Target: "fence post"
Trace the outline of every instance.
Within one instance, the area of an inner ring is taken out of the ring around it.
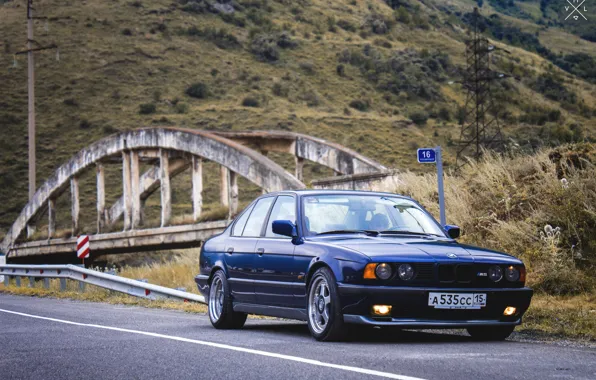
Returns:
[[[62,292],[66,291],[66,278],[60,278],[60,291]]]
[[[0,266],[6,265],[6,257],[1,251],[0,254]],[[0,275],[0,282],[5,282],[5,286],[8,286],[8,283],[6,282],[6,278],[8,278],[8,276]]]

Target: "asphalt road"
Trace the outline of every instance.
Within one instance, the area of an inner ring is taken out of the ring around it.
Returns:
[[[336,343],[320,343],[311,338],[305,323],[258,319],[249,319],[244,329],[233,331],[214,330],[211,326],[207,316],[180,312],[65,300],[32,298],[0,294],[0,379],[248,379],[412,379],[596,379],[596,349],[549,344],[516,342],[480,343],[471,341],[467,336],[411,331],[375,331],[348,342]]]

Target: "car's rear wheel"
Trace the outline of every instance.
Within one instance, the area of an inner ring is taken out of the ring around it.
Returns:
[[[308,326],[312,336],[319,341],[333,341],[342,339],[345,334],[343,319],[336,281],[332,272],[327,267],[322,267],[315,272],[309,284],[307,312],[308,312]]]
[[[471,327],[467,328],[467,332],[473,339],[481,341],[500,341],[504,340],[511,335],[514,330],[515,326],[490,326],[488,327]]]
[[[247,314],[233,311],[232,299],[227,279],[223,271],[219,270],[213,276],[210,283],[210,287],[208,305],[209,317],[212,325],[218,329],[236,329],[240,328],[244,325],[247,318]]]

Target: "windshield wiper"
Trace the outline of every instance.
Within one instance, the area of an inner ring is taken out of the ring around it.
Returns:
[[[391,230],[388,230],[384,231],[379,231],[380,234],[386,234],[407,235],[412,235],[427,236],[431,235],[432,236],[444,237],[443,235],[429,233],[423,232],[405,231]]]
[[[379,233],[379,231],[371,230],[335,230],[331,231],[327,231],[319,233],[317,233],[317,237],[318,235],[335,234],[349,234],[347,233],[355,234],[362,233],[360,234],[365,234],[369,236],[377,236]]]

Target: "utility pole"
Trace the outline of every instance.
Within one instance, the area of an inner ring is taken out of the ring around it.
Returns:
[[[36,132],[35,111],[35,95],[34,91],[35,75],[34,52],[44,50],[57,48],[57,44],[53,44],[46,46],[40,46],[34,39],[34,19],[47,19],[47,17],[36,17],[33,15],[34,9],[33,4],[33,0],[27,0],[27,50],[18,52],[15,55],[27,54],[28,58],[28,144],[29,174],[29,201],[33,196],[36,189],[36,159],[35,136]]]
[[[57,48],[57,45],[53,44],[46,46],[39,45],[34,39],[34,19],[48,19],[45,17],[36,17],[33,15],[34,9],[33,4],[33,0],[27,0],[27,50],[15,53],[18,55],[27,53],[28,59],[28,162],[29,168],[28,172],[29,178],[29,184],[28,188],[29,202],[34,196],[36,189],[36,145],[35,141],[36,133],[35,110],[35,96],[34,91],[35,75],[34,52],[44,50]],[[30,235],[33,231],[30,227],[27,234]]]
[[[465,163],[465,157],[472,157],[477,160],[482,156],[483,149],[490,149],[498,151],[503,151],[503,141],[496,108],[491,97],[491,81],[508,77],[505,75],[496,73],[490,69],[490,53],[497,49],[482,35],[478,27],[479,11],[474,7],[472,31],[472,38],[466,42],[466,54],[467,68],[464,75],[463,86],[467,93],[464,117],[462,121],[459,145],[457,156],[458,167]]]

